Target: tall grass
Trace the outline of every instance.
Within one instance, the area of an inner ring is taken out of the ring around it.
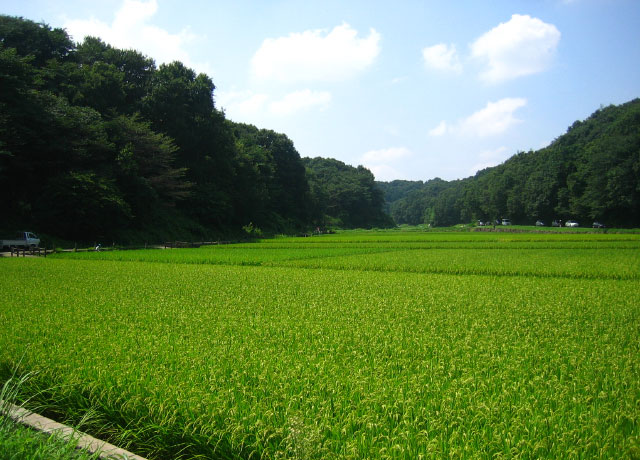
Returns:
[[[3,384],[0,390],[0,459],[58,460],[94,460],[100,458],[98,453],[91,454],[86,451],[78,449],[77,438],[63,439],[54,434],[50,435],[35,431],[25,426],[20,425],[18,421],[12,419],[9,415],[13,409],[12,405],[18,403],[24,387],[31,377],[30,373],[18,377],[14,372]]]

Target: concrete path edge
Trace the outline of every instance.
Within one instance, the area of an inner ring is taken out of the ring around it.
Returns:
[[[145,458],[118,447],[106,442],[100,440],[80,431],[37,414],[19,406],[6,402],[0,401],[0,407],[6,408],[3,412],[12,419],[17,422],[42,432],[50,434],[55,434],[64,439],[77,439],[78,446],[92,453],[97,453],[100,458],[108,459],[135,460],[146,460]]]

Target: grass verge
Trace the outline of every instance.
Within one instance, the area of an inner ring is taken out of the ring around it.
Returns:
[[[69,440],[63,439],[55,435],[50,435],[36,431],[20,424],[7,415],[10,404],[14,404],[20,388],[28,378],[28,374],[20,378],[14,376],[5,382],[0,391],[0,458],[4,459],[59,460],[82,460],[99,459],[98,453],[92,454],[78,448],[76,437]]]

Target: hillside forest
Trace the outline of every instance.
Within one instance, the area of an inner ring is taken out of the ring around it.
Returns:
[[[382,212],[383,197],[369,169],[351,167],[335,160],[314,159],[302,160],[292,141],[286,135],[230,121],[215,105],[213,80],[177,62],[156,66],[152,59],[136,51],[116,49],[96,38],[89,37],[76,45],[64,30],[21,18],[0,16],[0,185],[4,217],[0,222],[2,232],[26,229],[70,240],[89,241],[112,239],[127,242],[181,238],[213,238],[244,233],[293,233],[330,225],[339,226],[389,226],[392,220]]]
[[[104,241],[135,242],[174,239],[210,239],[239,234],[292,233],[331,228],[386,227],[402,223],[442,226],[508,216],[515,224],[554,218],[604,221],[608,226],[640,226],[640,100],[600,109],[587,120],[577,122],[547,148],[517,154],[502,165],[478,172],[474,177],[453,181],[445,180],[376,182],[370,170],[327,158],[302,158],[287,135],[228,120],[215,103],[213,80],[177,62],[156,66],[154,60],[134,50],[117,49],[92,36],[75,44],[64,30],[21,18],[0,15],[0,195],[3,209],[0,231],[29,230],[72,241]]]
[[[378,184],[385,193],[386,209],[398,224],[429,224],[433,226],[448,226],[457,224],[508,218],[515,224],[533,225],[538,219],[550,225],[553,220],[576,220],[586,227],[597,221],[611,227],[640,227],[640,98],[624,104],[600,108],[585,121],[577,121],[548,146],[537,151],[519,152],[500,165],[479,171],[472,177],[449,182],[438,178],[426,181],[396,181]]]

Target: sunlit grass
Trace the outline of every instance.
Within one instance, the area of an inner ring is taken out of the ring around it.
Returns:
[[[0,389],[0,458],[4,459],[55,460],[87,460],[100,458],[98,453],[91,454],[85,450],[78,449],[77,436],[70,439],[63,439],[55,434],[51,435],[37,431],[22,425],[8,416],[11,405],[17,402],[17,397],[21,393],[23,384],[28,381],[29,373],[21,377],[12,375],[6,379]]]

